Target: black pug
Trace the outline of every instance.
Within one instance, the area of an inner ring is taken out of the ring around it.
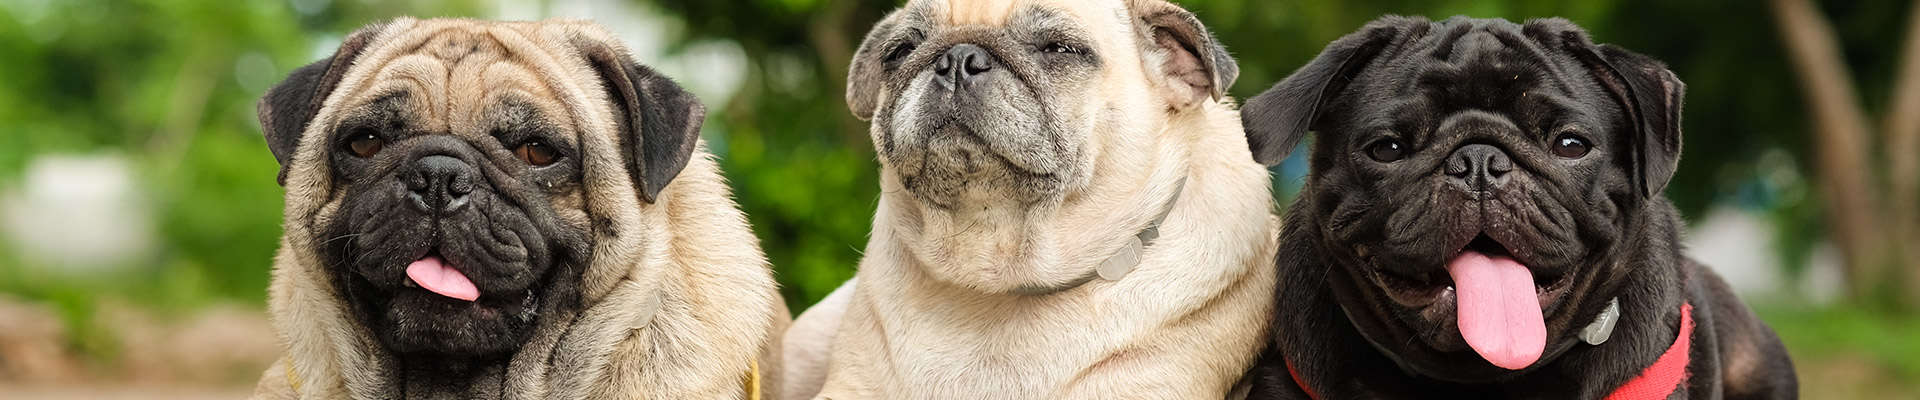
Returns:
[[[1243,107],[1244,123],[1254,155],[1265,164],[1277,163],[1310,129],[1317,132],[1304,191],[1287,213],[1278,263],[1280,274],[1272,347],[1249,376],[1253,399],[1446,398],[1797,398],[1797,379],[1781,342],[1737,299],[1720,277],[1682,254],[1678,212],[1661,193],[1678,164],[1683,83],[1659,61],[1612,46],[1594,44],[1578,26],[1558,18],[1525,22],[1457,17],[1443,21],[1388,16],[1330,44],[1316,59]]]

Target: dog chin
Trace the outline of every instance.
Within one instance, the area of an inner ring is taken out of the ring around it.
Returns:
[[[375,331],[387,347],[396,353],[481,358],[508,354],[520,347],[529,337],[538,314],[535,290],[527,290],[524,295],[511,298],[483,299],[473,302],[449,298],[417,288],[407,288],[388,293],[382,306],[384,312],[376,314]]]
[[[970,130],[956,126],[947,126],[933,131],[920,140],[924,147],[895,150],[888,155],[904,188],[929,205],[948,210],[985,207],[1022,206],[1054,198],[1063,190],[1063,185],[1057,174],[1050,171],[1036,171],[1023,168],[1008,156],[1000,153]]]

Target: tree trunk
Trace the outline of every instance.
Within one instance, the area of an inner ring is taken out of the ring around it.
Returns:
[[[1855,296],[1868,294],[1882,282],[1886,246],[1881,244],[1886,231],[1880,224],[1878,197],[1871,186],[1871,156],[1866,147],[1870,129],[1853,88],[1853,84],[1837,46],[1837,39],[1831,27],[1809,0],[1772,0],[1771,8],[1812,117],[1818,179],[1814,185],[1821,187],[1832,233],[1844,255],[1848,270],[1849,284]]]
[[[849,65],[859,38],[853,35],[849,29],[863,29],[867,27],[851,27],[856,8],[862,2],[851,0],[830,1],[808,26],[808,38],[818,53],[826,70],[824,73],[835,83],[829,88],[846,89]],[[847,112],[839,112],[837,119],[842,127],[842,136],[852,148],[871,150],[868,125]]]
[[[1892,246],[1898,251],[1907,279],[1907,290],[1902,291],[1909,306],[1920,308],[1920,289],[1920,272],[1920,6],[1911,6],[1901,62],[1890,97],[1891,101],[1883,125],[1885,136],[1885,153],[1890,165],[1889,210],[1897,227],[1900,244]]]

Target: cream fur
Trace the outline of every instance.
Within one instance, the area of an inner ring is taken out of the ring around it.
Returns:
[[[1084,138],[1086,171],[1059,201],[1027,208],[981,203],[954,213],[930,206],[908,193],[882,158],[882,195],[869,242],[848,300],[826,302],[806,312],[787,335],[790,388],[805,390],[808,371],[827,366],[820,399],[1066,399],[1101,398],[1182,399],[1223,398],[1251,364],[1265,341],[1275,280],[1273,265],[1277,230],[1266,169],[1252,160],[1231,99],[1181,103],[1153,62],[1166,56],[1134,39],[1138,33],[1123,15],[1166,3],[1157,0],[1103,1],[1030,0],[995,3],[1008,8],[1039,2],[1068,12],[1095,29],[1097,52],[1109,61],[1095,94],[1076,99],[1052,99],[1095,116]],[[1183,178],[1186,182],[1157,239],[1132,273],[1117,281],[1096,280],[1077,288],[1042,296],[1004,294],[1009,281],[1060,281],[1089,272],[1159,214]],[[943,23],[991,24],[1003,20],[969,2],[966,18],[932,18]],[[798,348],[832,342],[828,360],[806,357]],[[951,11],[945,0],[920,0],[907,5]],[[788,398],[808,397],[795,389]]]
[[[578,225],[604,217],[614,235],[598,231],[582,287],[586,309],[572,320],[543,319],[532,340],[508,365],[509,397],[532,399],[635,398],[685,399],[745,398],[743,382],[756,358],[763,372],[780,372],[777,337],[789,319],[759,246],[704,145],[654,204],[641,202],[621,163],[617,145],[618,125],[597,75],[577,53],[573,40],[593,40],[627,53],[609,32],[588,22],[565,20],[519,23],[403,18],[382,27],[306,129],[286,181],[285,234],[275,261],[269,307],[274,326],[286,344],[287,356],[263,376],[254,397],[270,399],[393,398],[391,359],[363,327],[353,321],[344,302],[328,282],[313,244],[317,230],[331,218],[339,203],[330,183],[326,137],[341,113],[383,85],[418,85],[458,105],[481,90],[424,78],[447,75],[420,73],[426,64],[417,45],[450,31],[490,37],[513,56],[486,66],[526,70],[518,80],[488,81],[485,85],[516,85],[535,93],[532,97],[570,117],[583,156],[584,180],[580,196],[555,201],[562,218]],[[641,312],[649,302],[659,302],[658,312],[648,318]],[[774,378],[762,387],[779,388]]]

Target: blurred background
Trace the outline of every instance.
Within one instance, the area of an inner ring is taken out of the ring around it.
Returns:
[[[864,124],[847,113],[843,100],[847,62],[865,31],[897,0],[270,0],[0,0],[0,398],[241,398],[279,349],[262,312],[271,259],[280,232],[281,192],[254,114],[254,100],[292,69],[331,54],[343,36],[360,25],[401,15],[533,19],[561,16],[596,19],[626,40],[638,58],[683,82],[712,109],[704,130],[779,275],[788,304],[800,311],[853,274],[876,198],[876,165]],[[1350,0],[1346,1],[1184,0],[1237,56],[1243,73],[1231,92],[1241,99],[1262,91],[1319,52],[1324,44],[1382,14],[1525,18],[1562,16],[1588,28],[1597,39],[1665,59],[1688,85],[1683,164],[1667,192],[1689,219],[1689,251],[1724,274],[1791,347],[1809,398],[1920,398],[1920,214],[1920,11],[1907,1],[1519,1]],[[1298,188],[1305,165],[1295,159],[1275,169],[1275,187],[1285,200]]]

